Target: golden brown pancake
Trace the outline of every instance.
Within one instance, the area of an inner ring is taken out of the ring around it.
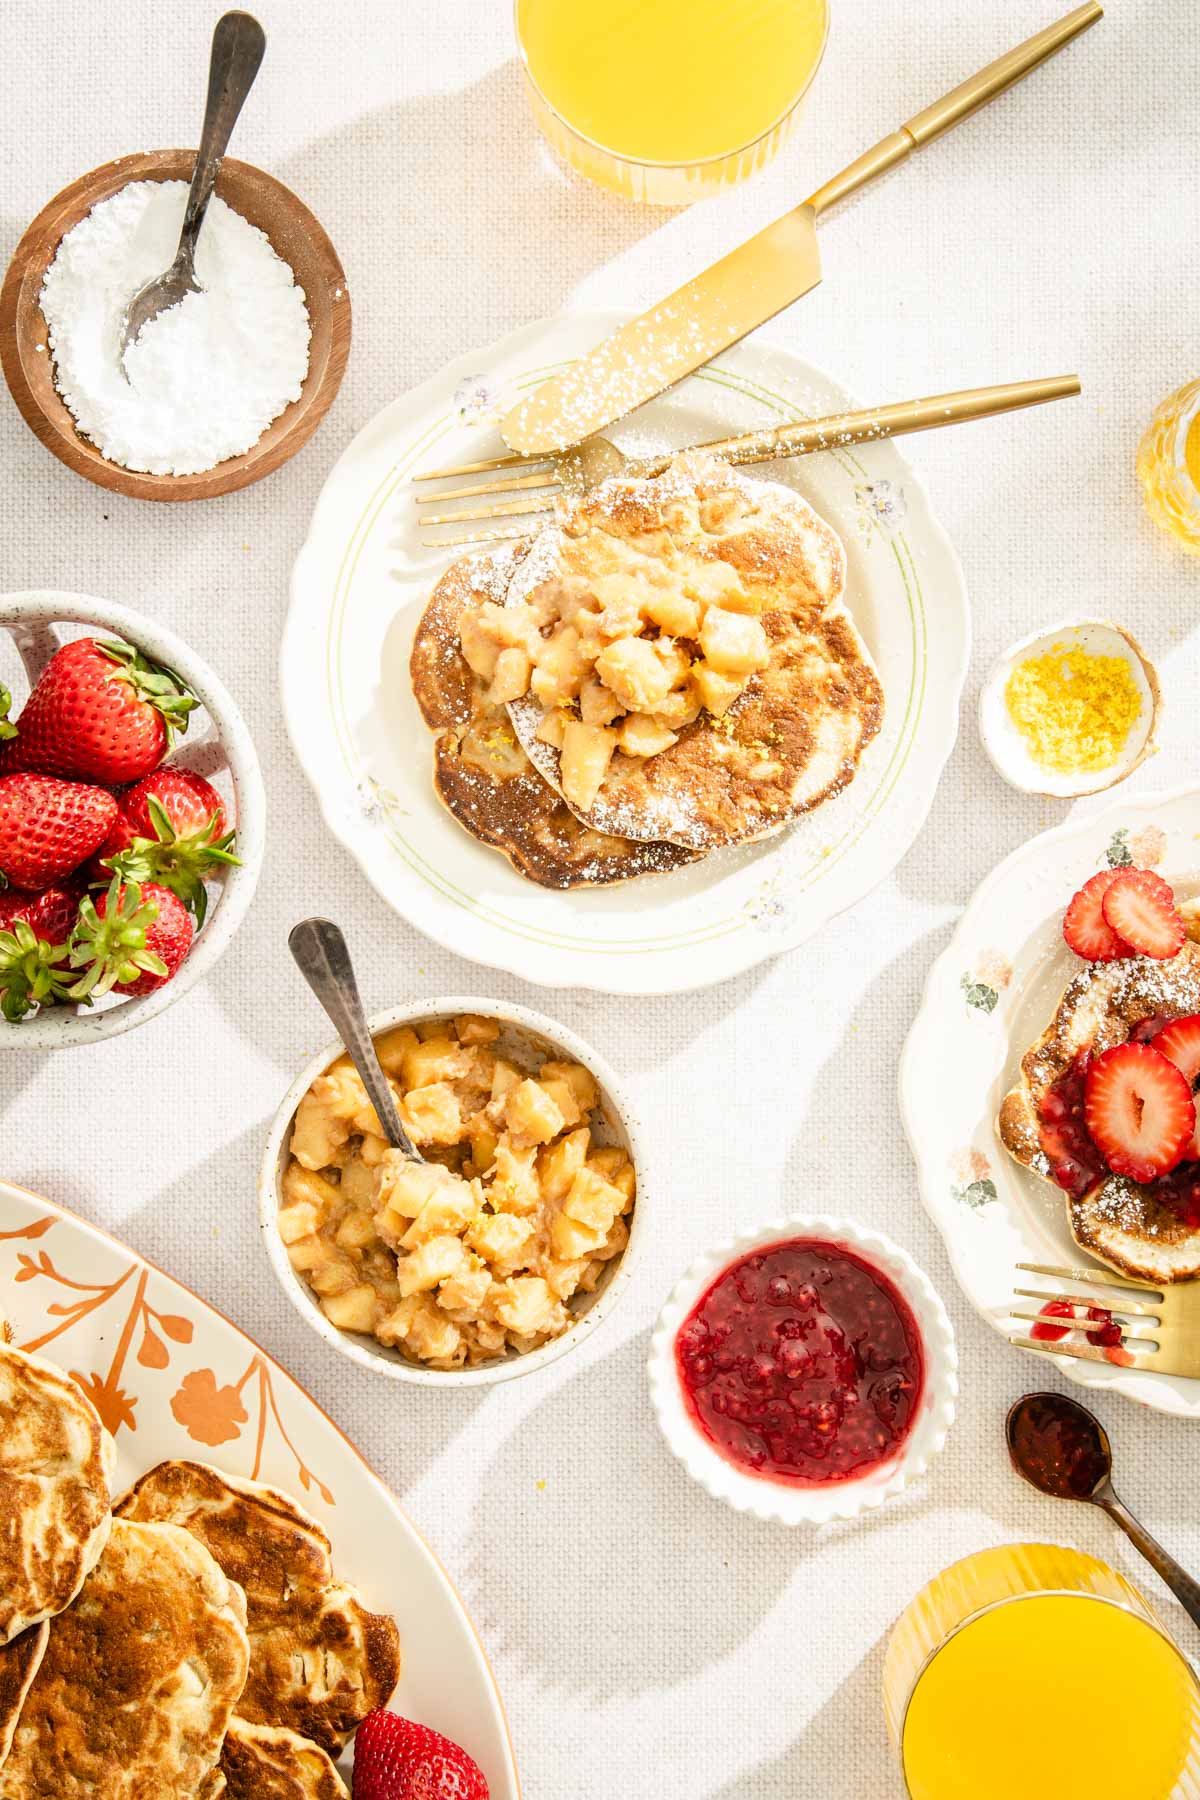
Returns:
[[[694,860],[687,851],[673,845],[629,841],[592,828],[581,822],[535,769],[519,743],[505,707],[487,703],[484,683],[467,665],[458,642],[458,619],[464,608],[501,595],[525,550],[522,544],[489,554],[464,557],[451,566],[436,586],[416,631],[410,666],[414,693],[426,723],[436,734],[434,788],[448,811],[478,840],[502,852],[521,874],[543,886],[558,889],[615,883],[645,874],[669,872]]]
[[[699,853],[768,836],[840,792],[854,779],[862,753],[882,726],[884,695],[868,651],[844,605],[845,554],[838,536],[797,494],[776,484],[750,481],[713,458],[691,453],[654,479],[614,480],[562,508],[558,520],[540,533],[505,591],[506,604],[519,604],[547,581],[618,582],[649,589],[668,581],[685,592],[713,600],[733,593],[737,610],[757,614],[768,637],[771,660],[720,719],[705,711],[679,731],[676,743],[647,758],[616,753],[593,805],[573,810],[595,829],[633,838],[667,841]],[[559,786],[559,752],[535,737],[545,713],[535,697],[528,695],[508,707],[522,744],[538,771]]]
[[[227,1783],[228,1800],[350,1800],[349,1793],[330,1757],[319,1746],[287,1729],[253,1724],[235,1717],[230,1723],[222,1754],[222,1767]]]
[[[28,1693],[7,1760],[0,1769],[0,1796],[7,1800],[181,1800],[203,1791],[218,1760],[228,1723],[245,1681],[249,1658],[243,1598],[196,1539],[173,1526],[114,1522],[107,1547],[72,1606],[52,1622],[45,1654]]]
[[[69,1606],[104,1548],[110,1526],[110,1485],[116,1447],[91,1404],[68,1374],[41,1359],[0,1343],[0,1645]]]
[[[998,1136],[1014,1159],[1043,1179],[1051,1180],[1051,1163],[1042,1146],[1038,1115],[1046,1095],[1085,1050],[1096,1054],[1128,1041],[1136,1025],[1159,1015],[1165,1021],[1200,1012],[1200,947],[1188,940],[1176,957],[1161,962],[1142,957],[1084,964],[1068,984],[1049,1024],[1021,1060],[1019,1078],[1002,1103],[997,1122]],[[1103,1262],[1127,1274],[1154,1282],[1172,1282],[1200,1277],[1200,1234],[1169,1201],[1169,1190],[1108,1174],[1078,1199],[1064,1192],[1071,1232],[1081,1247]]]
[[[258,1483],[239,1481],[201,1463],[165,1462],[149,1472],[116,1504],[117,1517],[169,1521],[190,1531],[245,1593],[251,1653],[249,1674],[237,1709],[239,1716],[257,1724],[285,1726],[336,1755],[368,1713],[388,1701],[400,1676],[399,1633],[391,1619],[368,1611],[355,1589],[336,1580],[327,1534],[289,1496]]]
[[[7,1758],[18,1721],[26,1696],[43,1658],[49,1635],[49,1624],[44,1622],[30,1628],[0,1649],[0,1767]]]

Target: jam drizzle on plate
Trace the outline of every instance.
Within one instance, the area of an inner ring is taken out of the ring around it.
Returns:
[[[845,1246],[797,1238],[752,1252],[723,1270],[703,1294],[676,1336],[676,1364],[687,1408],[699,1431],[725,1458],[749,1474],[788,1485],[817,1486],[856,1478],[897,1456],[912,1427],[924,1389],[924,1353],[919,1329],[910,1307],[887,1276]]]

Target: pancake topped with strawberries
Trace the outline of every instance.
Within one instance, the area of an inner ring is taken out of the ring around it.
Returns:
[[[1001,1105],[997,1126],[1002,1143],[1019,1163],[1064,1190],[1072,1234],[1082,1248],[1122,1273],[1161,1284],[1200,1277],[1200,1137],[1195,1089],[1200,1076],[1200,942],[1200,910],[1191,902],[1181,911],[1169,883],[1147,869],[1122,868],[1100,871],[1074,895],[1064,918],[1064,939],[1081,960],[1045,1030],[1020,1061],[1020,1077]]]

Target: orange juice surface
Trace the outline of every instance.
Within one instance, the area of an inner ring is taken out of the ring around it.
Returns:
[[[1156,411],[1138,449],[1138,466],[1149,514],[1185,551],[1200,555],[1200,380],[1193,380],[1167,398]]]
[[[965,1626],[933,1657],[913,1692],[903,1729],[903,1762],[911,1800],[1021,1800],[1038,1795],[1057,1800],[1096,1800],[1104,1794],[1126,1800],[1168,1800],[1186,1765],[1194,1690],[1181,1655],[1150,1624],[1112,1604],[1080,1594],[1037,1594],[999,1606]]]
[[[822,53],[827,23],[827,0],[517,0],[517,24],[532,78],[551,107],[575,130],[620,156],[642,162],[692,164],[725,155],[757,140],[782,117],[802,93]]]

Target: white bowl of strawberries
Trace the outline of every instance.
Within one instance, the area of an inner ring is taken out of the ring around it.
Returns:
[[[11,667],[0,654],[0,1039],[5,1047],[60,1048],[109,1038],[157,1016],[211,970],[241,922],[255,891],[265,843],[265,796],[256,754],[242,718],[224,686],[181,640],[152,621],[116,604],[58,590],[0,595],[0,651],[7,631],[17,650]],[[21,671],[30,691],[20,702]]]

